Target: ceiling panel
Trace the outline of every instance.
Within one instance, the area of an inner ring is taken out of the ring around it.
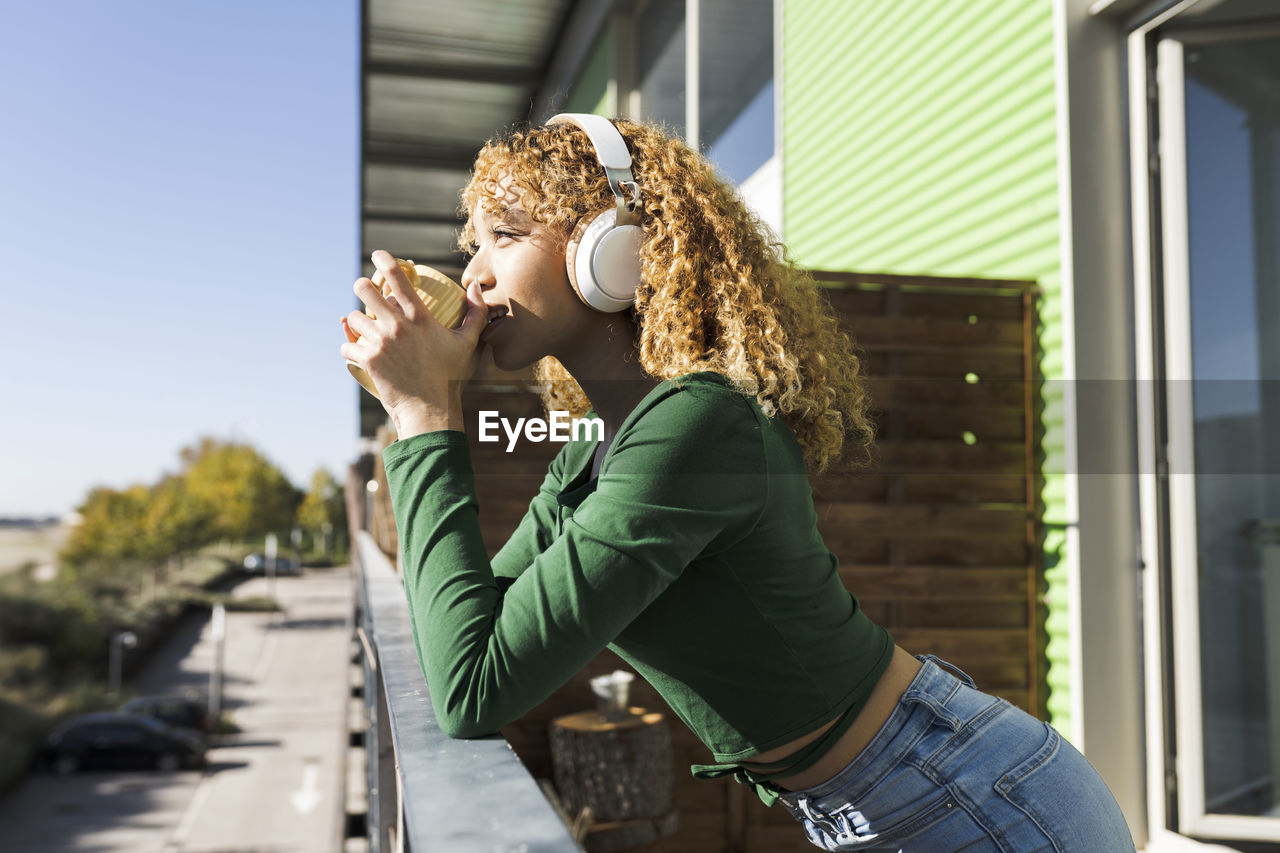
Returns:
[[[528,108],[528,95],[523,87],[481,82],[373,75],[368,80],[366,111],[367,128],[369,136],[411,136],[425,144],[440,143],[451,145],[474,142],[476,149],[496,130],[523,117]]]
[[[446,63],[472,63],[483,66],[498,64],[522,66],[532,64],[543,65],[547,49],[562,26],[569,3],[564,0],[521,0],[517,2],[488,0],[371,0],[369,11],[370,56],[376,59],[410,59],[422,57]]]
[[[457,234],[462,224],[425,224],[394,222],[379,222],[366,220],[363,227],[366,244],[377,246],[395,254],[400,249],[411,249],[420,256],[450,254],[455,251]],[[421,257],[412,259],[423,262]]]
[[[430,168],[413,168],[374,164],[368,164],[365,170],[364,210],[367,215],[391,213],[396,214],[420,213],[426,200],[438,205],[446,197],[454,202],[449,214],[456,208],[460,192],[469,177],[467,170]]]

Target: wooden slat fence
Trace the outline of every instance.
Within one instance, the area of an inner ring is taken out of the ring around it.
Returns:
[[[1042,717],[1045,707],[1040,450],[1041,443],[1037,294],[1034,282],[816,272],[841,320],[865,352],[878,424],[877,453],[871,476],[838,473],[813,481],[822,527],[841,559],[843,577],[869,612],[907,649],[948,656],[985,688]]]

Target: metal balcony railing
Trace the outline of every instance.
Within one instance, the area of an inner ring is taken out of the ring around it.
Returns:
[[[358,531],[353,556],[356,566],[357,625],[363,651],[368,796],[367,829],[371,853],[409,851],[561,853],[582,851],[542,791],[502,736],[463,740],[450,739],[439,728],[414,647],[401,577],[367,532]]]

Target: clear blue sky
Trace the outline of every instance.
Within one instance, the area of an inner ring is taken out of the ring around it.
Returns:
[[[71,511],[94,484],[122,487],[178,469],[178,450],[205,435],[252,443],[303,488],[318,466],[342,476],[355,451],[357,389],[341,360],[339,317],[355,306],[350,287],[358,272],[358,2],[354,0],[43,0],[5,4],[0,21],[0,274],[6,311],[7,367],[0,376],[0,516]]]

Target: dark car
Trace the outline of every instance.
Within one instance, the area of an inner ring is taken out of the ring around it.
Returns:
[[[173,727],[194,730],[208,735],[213,729],[213,721],[209,714],[207,701],[196,694],[193,695],[162,695],[137,697],[128,701],[121,706],[120,711],[130,714],[151,717]]]
[[[269,559],[266,555],[259,553],[253,553],[245,557],[243,564],[245,571],[252,574],[267,574]],[[282,557],[276,557],[274,570],[277,575],[290,575],[299,573],[299,566],[294,560]]]
[[[58,725],[46,740],[41,753],[42,764],[60,776],[84,769],[157,769],[170,771],[185,767],[201,767],[205,761],[205,745],[196,733],[171,727],[153,718],[117,712],[103,712],[76,716]]]

